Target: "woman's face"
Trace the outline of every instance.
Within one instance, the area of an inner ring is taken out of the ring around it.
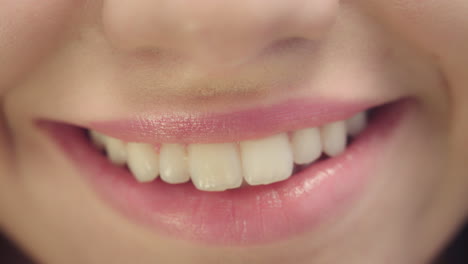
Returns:
[[[359,263],[425,263],[439,251],[467,215],[468,153],[468,0],[368,0],[212,1],[162,0],[114,1],[28,0],[0,1],[0,104],[2,108],[0,131],[0,227],[31,255],[44,263]],[[103,140],[108,157],[85,135],[86,129],[107,135]],[[365,124],[356,117],[352,123],[343,121],[364,111],[369,119]]]

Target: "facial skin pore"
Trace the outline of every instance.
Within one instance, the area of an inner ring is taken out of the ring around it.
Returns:
[[[39,4],[32,0],[0,1],[0,162],[0,228],[34,258],[45,263],[224,263],[364,263],[427,263],[444,245],[468,216],[467,194],[468,120],[468,0],[359,0],[355,1],[321,0],[259,1],[245,0],[221,2],[212,0],[138,0],[134,1],[114,0],[44,0]],[[358,205],[344,217],[331,219],[319,228],[290,239],[262,245],[230,247],[199,244],[166,236],[128,219],[102,201],[76,169],[34,123],[35,118],[43,118],[85,127],[90,121],[126,118],[144,112],[181,111],[227,112],[298,97],[334,98],[340,100],[370,100],[386,102],[406,97],[414,98],[418,106],[396,137],[396,143],[386,154],[386,159]]]

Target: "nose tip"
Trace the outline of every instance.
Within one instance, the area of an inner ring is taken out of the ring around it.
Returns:
[[[317,40],[326,32],[336,17],[339,0],[290,0],[286,1],[266,0],[247,0],[229,1],[207,0],[138,0],[132,1],[104,0],[102,15],[105,34],[111,43],[116,47],[127,50],[155,49],[161,52],[168,51],[187,57],[202,64],[235,64],[246,60],[258,54],[261,50],[282,40],[290,38],[301,38]]]

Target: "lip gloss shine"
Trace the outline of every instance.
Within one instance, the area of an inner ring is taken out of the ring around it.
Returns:
[[[183,112],[173,113],[144,113],[130,120],[120,120],[97,122],[91,122],[89,128],[125,141],[139,141],[149,143],[209,143],[232,142],[249,139],[259,138],[267,135],[309,127],[317,127],[334,121],[347,119],[357,113],[375,106],[377,104],[367,102],[357,103],[323,102],[312,102],[304,100],[292,100],[280,104],[228,113],[189,113]]]
[[[116,210],[136,223],[145,226],[149,231],[181,239],[216,245],[240,245],[268,243],[288,238],[318,229],[321,225],[332,219],[340,219],[352,210],[378,171],[385,152],[401,124],[405,122],[410,104],[398,102],[379,109],[366,128],[348,147],[341,155],[316,162],[285,181],[259,186],[251,186],[219,192],[205,192],[197,190],[190,182],[182,184],[167,184],[159,179],[145,184],[138,183],[126,168],[113,165],[90,142],[84,130],[70,125],[47,121],[39,123],[77,167],[78,172],[88,179],[98,194]],[[247,126],[259,127],[262,132],[266,131],[260,124],[278,129],[287,124],[274,125],[275,117],[283,123],[292,118],[295,125],[299,126],[306,117],[316,117],[306,125],[315,124],[342,116],[346,117],[363,108],[346,106],[347,111],[319,111],[307,112],[299,111],[309,105],[274,108],[273,114],[263,110],[235,113],[240,121],[229,121],[227,130],[234,128],[236,124],[244,124],[235,133],[244,132]],[[208,130],[202,126],[191,135],[188,129],[197,120],[209,120],[218,130],[221,119],[219,115],[208,119],[190,119],[189,126],[174,135],[164,137],[165,133],[155,130],[162,125],[152,122],[148,128],[155,131],[145,133],[145,122],[133,126],[127,122],[95,123],[98,128],[115,132],[121,126],[127,125],[120,134],[130,136],[139,135],[143,138],[156,135],[157,140],[162,138],[174,140],[186,134],[190,136],[190,140],[194,140]],[[177,120],[160,129],[165,131],[181,121]],[[227,132],[219,132],[224,133],[220,140],[234,135]],[[206,140],[216,134],[212,127]],[[255,119],[266,116],[265,121]]]

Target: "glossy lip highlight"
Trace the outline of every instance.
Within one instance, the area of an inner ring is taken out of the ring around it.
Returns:
[[[121,120],[97,122],[90,122],[89,128],[107,135],[129,142],[162,143],[213,143],[234,142],[242,140],[253,139],[287,131],[291,131],[309,127],[317,127],[335,121],[344,120],[356,114],[380,104],[373,102],[349,103],[327,100],[301,100],[292,100],[273,105],[227,113],[218,113],[214,114],[204,113],[173,112],[167,113],[149,113],[139,115],[129,120]]]
[[[327,219],[346,215],[365,191],[366,184],[374,173],[391,136],[401,122],[408,107],[402,107],[408,105],[401,102],[383,108],[376,119],[371,121],[368,127],[347,149],[342,155],[321,161],[314,164],[285,181],[263,186],[254,186],[214,193],[198,191],[191,183],[172,185],[164,183],[159,179],[148,184],[141,184],[135,181],[128,170],[112,164],[92,146],[83,130],[67,125],[51,122],[40,123],[88,179],[99,195],[113,207],[137,223],[141,223],[160,234],[216,245],[244,245],[273,242],[316,229]]]

